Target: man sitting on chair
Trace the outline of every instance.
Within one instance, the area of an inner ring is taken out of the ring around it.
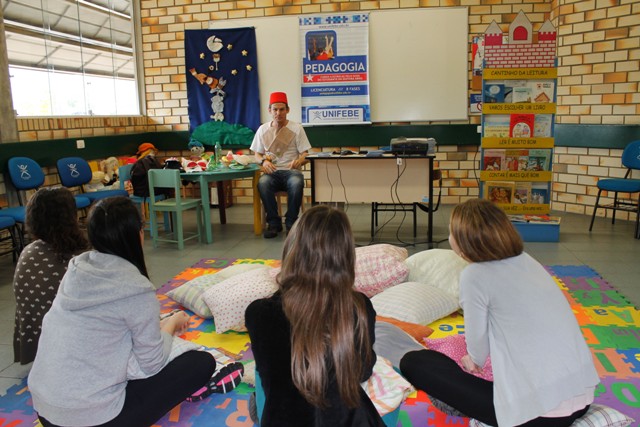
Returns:
[[[258,182],[258,189],[266,214],[267,227],[263,232],[264,238],[274,238],[282,229],[282,223],[277,207],[276,192],[287,191],[287,211],[285,215],[285,224],[287,231],[291,228],[297,219],[302,202],[304,185],[304,179],[300,168],[307,162],[305,158],[311,146],[304,130],[301,124],[287,120],[289,109],[286,93],[282,92],[275,92],[270,95],[269,111],[274,119],[260,126],[256,133],[250,148],[255,154],[256,160],[261,166],[263,173]]]

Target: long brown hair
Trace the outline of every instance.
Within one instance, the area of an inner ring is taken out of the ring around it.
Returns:
[[[317,407],[324,407],[326,403],[325,395],[331,367],[335,372],[335,379],[342,399],[348,407],[357,407],[360,401],[360,384],[363,367],[370,362],[370,351],[363,360],[359,350],[371,348],[365,301],[353,288],[355,277],[355,250],[352,232],[347,216],[340,210],[320,205],[310,209],[303,214],[291,230],[284,246],[282,268],[277,280],[281,289],[284,313],[291,325],[291,371],[294,384],[307,401]]]
[[[453,209],[450,220],[450,232],[453,236],[460,250],[469,261],[478,262],[500,260],[519,255],[523,252],[523,243],[519,234],[503,210],[490,201],[479,199],[471,199],[458,205]]]

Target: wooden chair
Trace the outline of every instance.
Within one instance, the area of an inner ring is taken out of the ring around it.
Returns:
[[[183,250],[185,241],[195,238],[202,242],[203,220],[202,203],[200,198],[183,198],[181,192],[181,186],[180,171],[172,169],[152,169],[148,171],[150,196],[148,200],[149,208],[149,215],[151,223],[150,230],[154,247],[157,247],[157,243],[161,241],[177,243],[179,250]],[[173,219],[173,233],[159,237],[157,220],[157,212],[171,212]],[[183,229],[183,212],[190,209],[195,209],[196,213],[197,233],[188,233],[186,238]],[[155,188],[169,188],[174,190],[175,197],[162,200],[157,200]]]
[[[148,205],[149,201],[148,197],[137,196],[133,194],[129,194],[129,197],[132,201],[139,209],[142,217],[146,225],[145,230],[151,231],[151,224],[149,216],[149,209]],[[120,189],[126,191],[126,186],[127,182],[130,182],[131,176],[131,170],[134,164],[129,164],[118,167],[118,175],[120,183]],[[164,212],[164,218],[163,222],[165,231],[171,231],[171,224],[169,212]],[[156,202],[165,199],[165,194],[160,194],[156,196]]]

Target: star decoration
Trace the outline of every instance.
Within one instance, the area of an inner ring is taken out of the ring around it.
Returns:
[[[247,65],[246,68],[249,72],[250,71],[252,70],[252,66],[251,65]]]
[[[246,50],[242,50],[242,56],[246,56],[248,55],[248,51]]]
[[[231,72],[232,75],[237,75],[238,73],[239,72],[235,69],[234,68]]]
[[[227,50],[229,50],[229,51],[233,49],[233,45],[232,44],[228,44],[227,46]]]
[[[310,74],[308,75],[306,75],[305,78],[307,82],[313,82],[314,80],[314,76]]]
[[[200,53],[199,56],[200,59],[204,59],[205,58],[205,54],[204,53]]]

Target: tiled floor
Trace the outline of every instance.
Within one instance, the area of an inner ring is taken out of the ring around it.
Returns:
[[[590,218],[580,215],[561,213],[562,218],[560,239],[559,243],[525,243],[526,250],[543,264],[552,265],[589,265],[630,299],[636,306],[640,306],[640,260],[639,256],[640,241],[633,238],[634,226],[631,222],[619,221],[613,226],[608,220],[597,218],[593,232],[588,232]],[[152,281],[159,287],[185,268],[203,258],[219,257],[234,258],[280,258],[284,239],[283,235],[267,240],[253,234],[253,211],[251,206],[241,205],[227,209],[227,225],[220,225],[217,212],[212,211],[214,243],[210,245],[200,244],[196,241],[187,242],[185,250],[179,252],[174,245],[163,243],[154,249],[149,238],[145,243],[146,258]],[[0,395],[10,386],[19,382],[28,372],[30,365],[23,366],[13,363],[12,337],[13,333],[14,299],[12,289],[13,266],[11,255],[0,256]],[[429,249],[426,243],[426,213],[418,212],[418,238],[412,238],[412,220],[410,215],[386,212],[380,214],[379,225],[387,223],[376,235],[375,242],[384,242],[400,245],[411,244],[406,247],[410,254]],[[370,209],[368,205],[355,205],[345,208],[351,220],[357,245],[366,245],[372,242],[370,235]],[[434,215],[434,240],[442,242],[435,247],[450,248],[447,241],[450,206],[443,206]]]

